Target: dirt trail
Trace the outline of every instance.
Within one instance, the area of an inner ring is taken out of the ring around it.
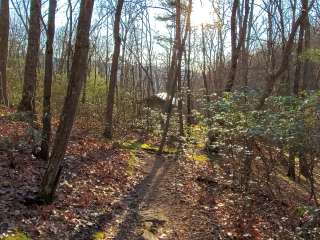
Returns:
[[[223,239],[220,235],[219,230],[209,217],[206,209],[200,209],[191,203],[192,197],[185,195],[185,188],[188,184],[187,173],[183,172],[179,160],[176,156],[159,156],[142,152],[139,157],[143,163],[144,178],[123,200],[115,205],[112,213],[104,214],[97,223],[91,230],[86,229],[80,232],[71,239],[85,239],[96,231],[103,231],[106,235],[106,239],[121,240],[128,240],[143,239],[147,240],[166,239],[191,239],[196,240]]]

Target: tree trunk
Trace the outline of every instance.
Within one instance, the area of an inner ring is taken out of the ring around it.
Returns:
[[[118,1],[115,14],[114,27],[113,34],[114,32],[114,50],[112,60],[111,71],[110,76],[109,89],[107,97],[106,118],[106,123],[105,127],[104,136],[109,139],[111,139],[113,134],[112,130],[113,126],[113,116],[114,98],[116,85],[117,81],[118,63],[120,53],[121,41],[120,35],[119,30],[120,32],[120,26],[121,14],[124,2],[124,0],[118,0]]]
[[[4,104],[7,105],[9,104],[7,90],[7,84],[6,69],[8,52],[8,48],[9,26],[9,0],[1,0],[0,4],[0,104]]]
[[[307,179],[309,179],[310,176],[309,171],[309,165],[305,154],[302,150],[299,154],[299,168],[300,174],[306,178]]]
[[[304,61],[303,70],[302,83],[302,87],[301,85],[302,90],[306,90],[309,89],[310,82],[312,70],[310,61],[309,59],[305,59]],[[311,30],[309,17],[309,13],[308,12],[304,23],[305,27],[305,34],[304,47],[305,51],[309,50],[310,49],[311,41]],[[303,8],[307,8],[308,4],[308,0],[302,0],[303,6]]]
[[[192,88],[191,83],[191,68],[190,64],[191,60],[191,31],[189,31],[188,36],[188,50],[186,59],[187,73],[186,71],[187,87],[187,124],[190,126],[192,123],[192,111],[191,92]]]
[[[191,23],[190,15],[192,11],[192,0],[189,0],[187,22],[185,31],[183,39],[181,39],[181,4],[180,0],[177,0],[175,4],[176,10],[176,14],[175,23],[176,27],[175,36],[175,42],[173,48],[172,55],[173,53],[171,65],[169,72],[168,83],[170,82],[172,84],[167,84],[167,86],[170,86],[168,93],[168,97],[165,110],[166,116],[166,121],[163,130],[162,137],[159,149],[159,154],[161,154],[165,145],[168,132],[169,128],[172,111],[172,103],[175,95],[177,84],[179,80],[180,75],[181,71],[181,63],[186,41],[189,31],[191,31],[190,27]]]
[[[171,66],[169,70],[168,82],[167,87],[168,85],[167,94],[168,92],[168,97],[165,109],[166,117],[166,121],[163,130],[162,137],[159,149],[159,151],[160,155],[163,151],[166,142],[167,136],[169,129],[170,120],[172,112],[172,104],[176,90],[177,81],[178,75],[178,67],[179,51],[181,48],[181,9],[180,0],[176,0],[175,5],[176,10],[175,25],[175,41],[173,46]]]
[[[252,29],[253,25],[254,9],[254,0],[251,0],[250,7],[250,11],[248,23],[248,31],[246,40],[243,42],[242,57],[242,81],[244,85],[244,87],[248,87],[248,83],[249,65],[249,52],[251,36]]]
[[[228,79],[228,81],[225,88],[226,91],[231,91],[233,87],[236,71],[238,58],[237,51],[237,10],[239,6],[239,0],[234,0],[233,3],[231,15],[231,64]]]
[[[295,165],[296,167],[295,160],[295,155],[293,151],[291,149],[289,152],[288,170],[287,176],[293,180],[295,180],[296,176]]]
[[[250,10],[249,1],[250,0],[245,0],[244,7],[244,16],[239,16],[239,20],[243,19],[240,23],[239,36],[238,43],[237,40],[237,12],[239,8],[239,0],[234,0],[232,8],[231,21],[231,56],[231,64],[227,83],[226,84],[225,90],[226,92],[230,92],[233,88],[235,79],[239,56],[241,48],[244,46],[244,42],[247,34],[248,20]]]
[[[60,122],[55,139],[51,156],[50,157],[48,165],[41,184],[40,197],[46,202],[52,202],[54,195],[60,176],[62,167],[62,163],[73,124],[79,100],[84,79],[86,77],[89,42],[89,33],[94,2],[94,0],[81,0],[80,10],[75,47],[75,48],[68,86],[67,93],[60,118]]]
[[[297,50],[296,55],[296,67],[295,71],[294,80],[293,91],[294,95],[298,95],[301,76],[301,72],[302,64],[301,56],[303,49],[304,31],[304,24],[301,24],[300,27],[299,33]]]
[[[22,98],[18,107],[18,110],[21,111],[35,113],[35,100],[36,94],[37,68],[38,58],[40,39],[40,27],[41,5],[41,0],[31,0],[30,11],[30,17],[28,37],[28,43],[24,74],[24,80]]]
[[[69,16],[68,15],[69,29],[68,37],[67,50],[67,57],[66,68],[67,76],[69,79],[70,75],[70,68],[71,62],[72,48],[72,44],[73,26],[73,8],[71,0],[68,0]]]
[[[205,90],[205,97],[207,106],[206,107],[206,116],[208,119],[209,123],[211,122],[210,118],[210,114],[209,107],[210,101],[208,85],[206,61],[206,46],[204,32],[204,28],[203,23],[201,27],[202,43],[202,49],[203,61],[202,74],[203,82]],[[210,123],[209,126],[211,125]]]
[[[42,120],[43,124],[42,137],[41,150],[39,154],[42,159],[48,160],[49,156],[49,148],[51,136],[51,91],[52,85],[53,63],[53,45],[55,30],[55,17],[57,2],[57,0],[50,0],[49,5],[48,27],[47,32],[46,52],[45,59],[44,87],[43,104],[43,115]]]

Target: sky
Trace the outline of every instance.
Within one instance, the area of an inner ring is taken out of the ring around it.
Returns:
[[[193,2],[192,23],[193,26],[199,26],[203,23],[205,24],[213,21],[213,16],[211,12],[212,8],[211,3],[207,0],[194,0]],[[62,0],[58,2],[58,9],[61,9],[57,14],[56,19],[56,24],[57,26],[61,26],[65,24],[66,20],[65,6],[62,11],[61,7],[66,5],[66,0]],[[162,25],[164,26],[159,26],[159,22],[155,20],[155,17],[160,14],[161,14],[161,10],[151,9],[150,8],[150,12],[152,19],[153,17],[154,26],[155,26],[161,30],[166,28],[165,24]]]
[[[193,9],[191,23],[192,21],[193,26],[198,26],[202,24],[212,23],[213,21],[213,15],[211,11],[212,10],[212,6],[210,2],[208,0],[204,0],[200,1],[201,0],[195,0],[193,6],[194,4]]]

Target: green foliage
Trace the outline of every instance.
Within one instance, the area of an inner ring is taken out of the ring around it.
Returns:
[[[102,240],[106,238],[104,237],[106,237],[104,232],[100,231],[99,231],[97,232],[96,232],[93,234],[91,239],[94,240]]]
[[[199,163],[204,163],[208,161],[209,159],[207,155],[201,154],[197,154],[193,155],[188,155],[188,159],[192,160]]]
[[[127,141],[120,143],[120,147],[125,149],[136,150],[142,150],[154,152],[158,152],[159,151],[159,147],[151,144],[146,143],[142,143],[138,141],[132,140],[128,140],[130,141]],[[165,147],[163,151],[163,153],[169,154],[173,154],[177,152],[177,149],[173,147]]]
[[[304,52],[301,56],[303,59],[307,59],[313,62],[320,63],[320,48],[315,48],[311,49],[308,49],[305,51]]]
[[[305,213],[306,214],[308,211],[309,213],[312,209],[311,207],[307,206],[303,206],[305,205],[301,206],[300,206],[295,209],[295,214],[299,217],[303,217]]]
[[[17,231],[13,234],[9,234],[8,236],[0,237],[0,240],[29,240],[29,239],[26,234],[23,233],[19,231]]]
[[[319,105],[319,93],[305,93],[298,97],[292,96],[272,96],[267,99],[264,111],[258,111],[254,108],[258,100],[258,96],[256,92],[250,91],[241,91],[243,92],[227,93],[216,101],[212,108],[214,112],[212,119],[212,130],[216,132],[222,138],[219,138],[218,144],[228,147],[232,147],[235,142],[256,138],[279,146],[283,146],[285,149],[302,150],[306,150],[317,146],[313,137],[316,130],[317,108]]]

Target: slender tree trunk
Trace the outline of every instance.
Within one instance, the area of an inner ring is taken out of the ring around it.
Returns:
[[[7,82],[6,71],[8,52],[8,48],[9,26],[9,0],[1,0],[0,5],[0,104],[3,104],[8,105],[9,103],[7,89]]]
[[[72,53],[72,45],[73,21],[73,8],[71,0],[68,0],[69,16],[68,15],[69,25],[68,41],[67,46],[67,63],[66,61],[67,67],[66,65],[67,76],[69,79],[70,75],[70,69]]]
[[[294,95],[298,95],[299,91],[301,77],[301,73],[302,63],[301,56],[303,49],[304,31],[304,24],[301,24],[300,27],[298,41],[296,56],[296,67],[295,71],[294,80],[293,91]]]
[[[178,73],[176,74],[178,74],[177,78],[178,82],[178,90],[179,94],[178,99],[178,104],[179,122],[179,132],[180,136],[184,136],[185,135],[184,132],[183,114],[183,110],[182,93],[182,87],[181,70],[181,58],[178,64],[178,70],[177,68]]]
[[[202,49],[203,61],[202,74],[203,82],[205,90],[205,94],[206,104],[207,104],[206,109],[207,113],[206,114],[209,121],[210,123],[210,114],[209,107],[210,101],[208,85],[207,72],[206,55],[206,46],[204,32],[204,28],[203,23],[201,27],[202,43]]]
[[[114,50],[112,60],[111,71],[110,75],[109,89],[107,97],[106,118],[106,124],[104,134],[105,137],[110,139],[112,138],[113,130],[112,132],[113,124],[113,116],[114,98],[116,85],[117,81],[118,63],[120,53],[121,41],[120,35],[119,30],[120,32],[120,26],[121,14],[124,2],[124,0],[118,0],[115,14],[114,27]]]
[[[172,57],[171,66],[169,70],[169,74],[167,88],[168,98],[167,100],[165,112],[167,116],[166,117],[166,121],[164,127],[161,141],[159,149],[159,151],[160,155],[163,151],[166,141],[169,129],[171,115],[172,113],[172,104],[176,90],[178,78],[178,67],[179,51],[181,48],[181,9],[180,0],[176,0],[175,3],[176,12],[175,23],[175,39],[172,52]]]
[[[187,61],[186,66],[187,64],[187,71],[186,75],[187,83],[187,124],[190,126],[192,122],[192,105],[191,98],[192,94],[191,93],[192,89],[191,82],[191,68],[190,64],[191,60],[191,31],[189,31],[188,36],[188,44]]]
[[[303,68],[302,85],[302,90],[307,90],[310,86],[309,87],[310,83],[312,69],[311,64],[309,59],[305,59],[304,62]],[[304,47],[305,51],[309,50],[311,46],[311,30],[309,17],[309,13],[307,11],[307,15],[304,23],[305,27],[305,34]],[[302,0],[303,6],[305,9],[308,7],[308,0]]]
[[[299,154],[299,170],[301,175],[308,179],[310,177],[309,170],[309,165],[305,154],[304,151],[300,151]]]
[[[175,4],[176,10],[176,17],[175,22],[176,26],[175,37],[175,41],[172,53],[173,54],[172,58],[171,67],[170,66],[168,81],[172,82],[166,86],[170,86],[168,93],[168,97],[165,110],[166,116],[166,120],[163,131],[159,151],[160,155],[162,153],[165,145],[168,132],[169,128],[172,111],[172,104],[175,94],[177,85],[181,72],[181,66],[182,56],[184,51],[186,39],[187,39],[188,33],[191,29],[190,30],[191,22],[190,16],[192,9],[192,0],[189,0],[188,13],[186,28],[183,39],[181,39],[181,4],[180,0],[176,0]]]
[[[244,45],[242,51],[242,68],[243,66],[242,73],[243,83],[245,87],[248,87],[248,82],[249,64],[249,52],[251,36],[252,27],[253,23],[254,11],[254,0],[251,0],[250,7],[250,12],[248,24],[248,32],[246,40],[244,41]]]
[[[28,38],[28,43],[24,74],[24,80],[22,98],[18,107],[18,110],[21,111],[35,113],[35,101],[36,93],[37,69],[38,57],[40,41],[40,27],[41,5],[41,0],[31,0],[30,9],[30,16]]]
[[[52,201],[60,178],[62,167],[62,163],[73,124],[79,100],[84,79],[86,76],[89,45],[89,33],[94,2],[94,0],[81,0],[80,10],[74,54],[72,64],[66,97],[60,118],[60,122],[55,139],[51,156],[50,157],[46,171],[42,180],[40,194],[40,198],[48,203]]]
[[[237,63],[238,59],[237,42],[237,10],[239,6],[239,0],[234,0],[233,2],[231,16],[231,64],[228,79],[225,89],[227,91],[231,91],[233,87],[236,73]]]
[[[105,65],[105,78],[106,86],[108,86],[109,74],[109,65],[108,67],[109,61],[109,26],[108,28],[109,24],[109,18],[107,18],[106,23],[107,27],[106,32],[106,48]],[[106,87],[106,97],[108,93],[108,90]]]
[[[296,167],[295,160],[295,154],[291,149],[289,152],[288,170],[287,176],[292,179],[295,180],[296,176],[295,165]]]
[[[49,12],[48,21],[47,38],[46,47],[45,64],[44,83],[43,108],[43,112],[42,123],[43,121],[42,139],[40,157],[45,160],[48,160],[49,156],[49,150],[51,135],[51,95],[53,67],[53,45],[55,30],[55,17],[57,2],[56,0],[49,0]]]
[[[241,48],[244,46],[244,42],[247,34],[248,20],[250,10],[249,1],[250,0],[244,0],[244,16],[239,16],[240,21],[239,38],[237,42],[237,12],[239,8],[239,0],[234,0],[232,8],[231,21],[231,49],[232,53],[231,60],[231,64],[227,83],[226,84],[225,90],[226,92],[230,92],[233,88],[236,75],[237,67]]]

